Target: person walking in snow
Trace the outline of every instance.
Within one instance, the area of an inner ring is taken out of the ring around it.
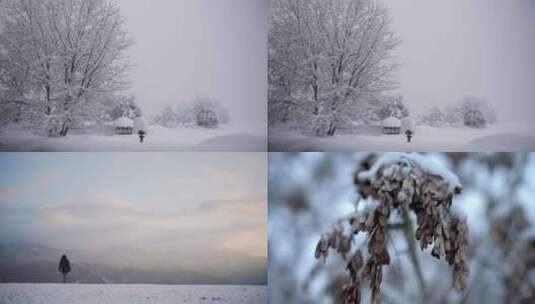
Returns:
[[[407,142],[410,143],[411,141],[412,135],[413,137],[413,132],[411,130],[407,130],[405,133],[407,137]]]
[[[142,130],[139,130],[138,133],[138,135],[140,139],[140,143],[144,143],[143,142],[146,132]]]
[[[71,271],[70,263],[66,255],[62,255],[61,259],[59,264],[58,271],[62,273],[63,277],[63,283],[66,283],[66,278],[67,274]]]

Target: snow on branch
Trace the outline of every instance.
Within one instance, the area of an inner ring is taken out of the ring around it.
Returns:
[[[433,244],[431,255],[439,259],[445,259],[452,268],[453,287],[460,292],[465,291],[469,268],[465,252],[468,245],[468,228],[465,220],[460,218],[451,211],[451,205],[455,195],[460,194],[462,187],[456,175],[432,162],[422,155],[403,153],[390,153],[377,157],[372,154],[359,164],[354,176],[354,183],[360,195],[364,198],[371,198],[378,203],[372,208],[363,212],[356,212],[347,218],[340,220],[333,230],[323,235],[316,247],[315,257],[326,259],[330,248],[337,251],[347,263],[346,269],[349,275],[349,281],[344,287],[344,295],[347,303],[361,303],[360,283],[364,280],[369,280],[372,293],[372,303],[378,303],[380,299],[380,290],[383,274],[383,266],[391,264],[386,240],[390,227],[389,219],[392,212],[399,212],[404,220],[402,224],[406,232],[407,239],[417,271],[421,287],[425,287],[416,255],[415,240],[419,243],[420,251]],[[359,233],[367,233],[367,260],[360,249],[353,248],[353,238]],[[409,212],[416,214],[416,231],[414,232]],[[349,230],[342,228],[349,226]]]

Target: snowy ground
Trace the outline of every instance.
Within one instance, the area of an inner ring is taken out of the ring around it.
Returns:
[[[496,152],[523,151],[535,151],[535,122],[503,122],[481,129],[477,129],[465,127],[459,127],[435,128],[427,126],[418,126],[411,143],[407,143],[405,135],[384,135],[379,133],[363,132],[359,134],[338,134],[333,137],[317,138],[303,135],[296,131],[269,128],[269,151],[353,151],[357,150],[364,151],[492,151]]]
[[[256,304],[267,303],[267,295],[266,286],[238,286],[166,285],[125,285],[73,284],[0,284],[0,304],[39,304],[52,303],[59,304],[63,303],[84,304],[88,303],[111,304],[130,303],[128,304],[147,303],[169,304],[184,303],[245,303]]]
[[[265,123],[232,123],[217,129],[189,128],[167,128],[159,126],[150,126],[144,143],[140,144],[137,135],[112,135],[114,136],[87,134],[80,134],[74,131],[66,137],[58,138],[51,138],[39,136],[15,126],[10,126],[0,130],[0,151],[238,151],[243,152],[266,151],[267,133]]]

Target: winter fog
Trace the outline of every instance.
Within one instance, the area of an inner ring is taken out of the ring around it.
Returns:
[[[404,95],[404,100],[412,111],[421,113],[434,106],[457,100],[466,95],[482,96],[495,108],[500,120],[509,121],[532,121],[535,113],[535,87],[532,85],[535,79],[535,3],[529,0],[511,1],[489,0],[464,1],[460,0],[435,2],[416,0],[401,1],[391,0],[384,0],[393,19],[393,27],[402,41],[397,50],[396,54],[401,65],[399,72],[399,87],[395,92]]]
[[[267,256],[266,229],[266,184],[265,153],[190,153],[46,154],[1,154],[0,196],[0,277],[7,282],[57,282],[57,263],[61,254],[67,254],[73,266],[72,281],[80,283],[155,283],[178,284],[265,284]]]
[[[128,0],[118,0],[119,7],[126,21],[126,29],[134,39],[135,43],[128,52],[136,65],[131,77],[132,81],[131,93],[136,95],[140,107],[150,114],[158,114],[168,105],[174,105],[204,96],[218,98],[228,109],[234,121],[266,122],[266,5],[264,0],[225,0],[221,1],[201,0],[158,0],[154,1]]]

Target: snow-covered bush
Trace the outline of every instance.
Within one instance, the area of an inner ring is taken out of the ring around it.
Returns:
[[[467,126],[480,128],[486,126],[486,124],[491,124],[497,122],[497,116],[495,112],[486,101],[480,98],[476,97],[465,97],[460,100],[456,108],[456,112],[463,117],[463,123]]]
[[[166,106],[162,111],[162,113],[154,118],[154,123],[155,123],[162,126],[169,127],[174,127],[176,126],[178,122],[177,115],[171,106]]]
[[[428,113],[420,117],[420,122],[427,125],[435,127],[442,127],[447,125],[452,126],[458,126],[463,125],[471,127],[480,128],[484,127],[497,121],[497,115],[493,108],[488,103],[482,99],[477,97],[465,97],[455,104],[449,104],[442,108],[437,106],[432,107]]]
[[[382,103],[379,107],[376,114],[379,119],[383,120],[389,117],[394,117],[398,119],[401,119],[405,117],[409,116],[409,110],[403,102],[403,97],[399,95],[394,97],[386,97]]]
[[[458,126],[463,125],[471,127],[480,128],[484,127],[497,121],[497,117],[496,113],[489,104],[482,99],[477,97],[465,97],[456,104],[450,104],[442,108],[436,106],[432,107],[428,114],[422,116],[420,121],[424,124],[435,127],[441,127],[446,125],[453,126]]]
[[[115,120],[121,117],[127,117],[131,119],[134,119],[142,116],[142,111],[136,103],[135,96],[130,96],[125,98],[121,96],[118,101],[114,101],[112,108],[109,112],[109,117],[110,115],[111,120]]]
[[[221,102],[213,98],[198,98],[190,102],[178,104],[174,110],[171,106],[167,106],[162,112],[162,113],[154,118],[154,122],[167,127],[186,126],[196,126],[208,128],[214,128],[219,126],[219,125],[228,123],[230,119],[228,112]]]
[[[201,127],[208,128],[217,128],[219,124],[219,121],[214,111],[210,110],[201,110],[197,115],[197,125]]]
[[[444,126],[448,124],[448,119],[446,113],[437,106],[433,106],[429,112],[429,113],[424,115],[420,117],[420,123],[423,124],[430,126],[439,128]]]
[[[464,124],[467,126],[477,128],[482,128],[486,126],[487,122],[485,116],[481,110],[475,109],[471,109],[473,110],[468,110],[464,115]]]

